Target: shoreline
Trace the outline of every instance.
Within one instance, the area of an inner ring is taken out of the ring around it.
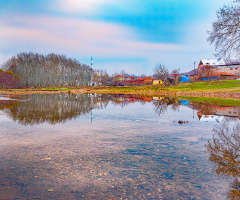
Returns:
[[[47,88],[39,90],[40,89],[30,89],[8,90],[0,90],[0,96],[6,96],[12,98],[19,98],[24,95],[43,94],[59,94],[63,93],[74,94],[101,94],[124,95],[122,94],[139,96],[158,97],[170,97],[183,99],[198,102],[213,104],[221,106],[235,106],[240,107],[240,92],[231,92],[209,91],[179,91],[159,90],[155,91],[147,90],[139,90],[139,88],[131,88],[131,90],[125,91],[127,90],[122,91],[126,88],[109,88],[103,87],[97,88],[93,87],[89,88],[88,86],[83,88],[59,88],[57,89]]]
[[[142,91],[134,90],[136,91],[131,90],[127,91],[118,90],[117,87],[114,91],[103,88],[88,88],[76,89],[71,88],[64,90],[58,89],[60,90],[38,90],[33,89],[27,90],[29,89],[9,90],[0,90],[0,95],[12,95],[16,96],[20,95],[39,94],[63,93],[73,93],[77,94],[86,93],[111,94],[129,94],[136,95],[157,96],[173,96],[180,97],[178,96],[195,97],[209,97],[214,98],[214,97],[218,98],[239,99],[240,101],[240,92],[226,92],[206,91],[171,91],[167,90],[149,91]]]

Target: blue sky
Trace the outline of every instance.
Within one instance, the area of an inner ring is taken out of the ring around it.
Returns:
[[[132,0],[0,0],[0,65],[12,56],[22,52],[37,52],[43,54],[53,53],[64,54],[69,57],[74,58],[83,63],[90,64],[91,53],[94,59],[94,69],[100,69],[105,70],[110,74],[116,73],[123,70],[130,74],[134,74],[139,75],[143,74],[152,75],[154,67],[160,63],[164,64],[170,70],[180,68],[181,72],[185,72],[193,69],[194,60],[197,64],[202,59],[214,59],[214,48],[206,40],[207,34],[207,30],[211,30],[211,24],[216,18],[216,11],[225,4],[231,4],[232,0]]]

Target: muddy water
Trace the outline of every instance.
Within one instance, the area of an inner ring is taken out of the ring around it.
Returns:
[[[234,166],[226,162],[223,169],[222,161],[218,163],[216,156],[221,154],[214,149],[213,136],[221,143],[221,138],[218,133],[223,125],[231,127],[239,123],[239,107],[222,107],[214,105],[206,105],[168,98],[137,97],[118,95],[113,96],[56,94],[52,95],[35,95],[4,98],[0,102],[0,199],[123,199],[226,199],[239,191],[239,160],[235,155],[239,155],[239,151],[235,148]],[[228,161],[234,159],[229,155],[223,155],[223,160]],[[235,147],[239,144],[239,140],[235,138]],[[230,149],[231,145],[225,148]],[[222,169],[218,171],[218,166]],[[215,132],[211,131],[215,128]]]

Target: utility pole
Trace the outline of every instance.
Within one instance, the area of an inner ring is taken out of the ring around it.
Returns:
[[[196,74],[195,69],[196,71],[195,66],[196,62],[194,60],[194,73],[195,77],[194,80],[196,81],[198,78],[198,69]]]
[[[91,54],[91,68],[93,65],[93,56]]]
[[[192,106],[193,114],[193,120],[194,118],[194,105],[192,105],[193,107]]]
[[[93,81],[94,71],[93,69],[93,73],[91,77],[91,83],[89,84],[93,85],[94,84],[95,86],[95,83],[93,83],[94,79]],[[93,57],[91,53],[91,63],[90,63],[92,70],[93,68]]]

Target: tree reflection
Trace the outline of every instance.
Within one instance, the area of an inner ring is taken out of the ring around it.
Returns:
[[[130,103],[130,101],[127,97],[126,95],[112,95],[111,100],[112,98],[113,105],[117,105],[115,106],[121,105],[119,106],[124,107]]]
[[[240,183],[237,178],[231,183],[229,192],[228,193],[228,198],[232,200],[239,200],[240,196]]]
[[[0,103],[0,110],[12,109],[18,104],[20,103],[18,101],[10,100],[12,101],[6,100],[1,100]]]
[[[155,111],[159,116],[163,114],[167,111],[168,106],[171,105],[173,110],[177,110],[178,109],[180,105],[180,101],[178,99],[169,97],[166,97],[160,100],[154,101],[153,103],[155,110]]]
[[[14,107],[5,111],[8,115],[11,118],[15,121],[17,121],[21,124],[28,125],[28,124],[32,125],[46,122],[51,124],[62,123],[77,117],[77,116],[91,112],[92,108],[97,108],[102,109],[110,100],[106,98],[102,98],[98,95],[78,94],[71,94],[63,93],[61,94],[41,94],[27,95],[22,97],[22,100],[26,100],[29,99],[29,101],[24,101],[15,105]]]
[[[239,181],[240,171],[240,123],[236,123],[234,127],[232,128],[229,127],[229,123],[224,122],[217,128],[213,130],[215,134],[211,142],[210,140],[206,146],[208,152],[209,152],[210,156],[209,160],[214,164],[214,170],[217,175],[227,177],[234,177],[234,181],[230,185],[230,189],[228,193],[228,199],[239,199],[240,193],[240,185]]]
[[[88,113],[92,111],[92,109],[104,109],[108,104],[111,101],[113,105],[115,105],[123,107],[131,103],[139,102],[143,104],[147,102],[153,102],[155,110],[158,115],[162,115],[167,109],[171,104],[171,109],[177,110],[181,102],[178,99],[169,97],[162,98],[160,97],[153,101],[153,97],[143,96],[117,94],[113,95],[99,94],[87,94],[59,93],[57,94],[35,94],[22,96],[18,101],[0,101],[0,109],[4,110],[12,120],[17,121],[21,124],[26,125],[31,125],[43,123],[47,122],[51,124],[62,123],[75,118],[80,115]]]

